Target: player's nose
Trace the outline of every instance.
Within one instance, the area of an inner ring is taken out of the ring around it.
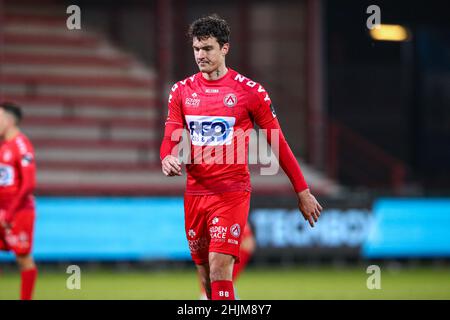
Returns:
[[[199,50],[197,54],[198,59],[200,60],[206,57],[206,51],[204,50]]]

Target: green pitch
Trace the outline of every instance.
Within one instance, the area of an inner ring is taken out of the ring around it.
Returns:
[[[364,267],[339,268],[321,267],[319,268],[250,268],[242,275],[237,284],[237,292],[240,299],[293,299],[297,300],[310,299],[450,299],[450,269],[445,267],[435,268],[431,267],[396,269],[381,269],[381,290],[368,290],[366,284],[368,276]],[[198,299],[198,285],[196,276],[193,269],[174,271],[118,271],[104,270],[98,271],[82,269],[80,290],[70,290],[66,288],[66,281],[69,275],[64,270],[58,271],[47,271],[41,268],[35,293],[35,299],[194,299]],[[8,272],[1,272],[0,277],[0,299],[16,299],[18,295],[20,277],[18,273]]]

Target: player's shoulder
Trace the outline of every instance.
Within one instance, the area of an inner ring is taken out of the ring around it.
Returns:
[[[251,95],[260,99],[270,99],[268,93],[262,84],[234,70],[231,70],[232,73],[230,79],[235,85],[235,86]]]
[[[19,152],[19,153],[24,154],[29,152],[33,150],[31,142],[29,139],[24,133],[21,133],[17,135],[13,140],[14,145],[16,146]]]
[[[256,94],[266,92],[266,91],[262,84],[234,70],[230,70],[231,74],[230,81],[232,81],[236,86],[245,91]]]
[[[196,73],[182,80],[180,80],[173,84],[172,88],[171,89],[171,93],[180,92],[187,88],[191,87],[196,85],[196,83],[198,80],[199,73]]]

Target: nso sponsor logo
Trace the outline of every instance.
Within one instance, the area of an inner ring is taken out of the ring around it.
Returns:
[[[192,144],[196,146],[207,146],[228,145],[232,142],[234,126],[236,121],[235,117],[209,116],[204,116],[186,115],[186,121],[190,135]]]

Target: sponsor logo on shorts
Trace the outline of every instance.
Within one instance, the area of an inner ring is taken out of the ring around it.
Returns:
[[[216,239],[225,239],[228,228],[226,227],[218,226],[214,226],[209,229],[210,235],[212,241]]]
[[[239,224],[235,223],[237,224],[232,225],[230,229],[230,231],[231,235],[232,235],[237,238],[240,236],[240,228]]]
[[[208,247],[208,242],[206,238],[204,237],[202,237],[202,238],[194,240],[188,240],[188,242],[189,248],[192,253],[196,253],[197,252],[202,251]]]
[[[5,239],[7,243],[10,247],[14,247],[22,249],[27,249],[30,245],[30,243],[28,235],[26,232],[20,232],[19,234],[15,234],[9,233],[5,238]]]
[[[236,240],[232,239],[228,239],[228,243],[237,245],[240,243]]]
[[[196,234],[196,232],[192,229],[190,229],[188,233],[189,237],[194,238]]]
[[[214,225],[218,223],[219,222],[219,218],[218,217],[214,217],[212,221],[212,225],[213,223]]]

